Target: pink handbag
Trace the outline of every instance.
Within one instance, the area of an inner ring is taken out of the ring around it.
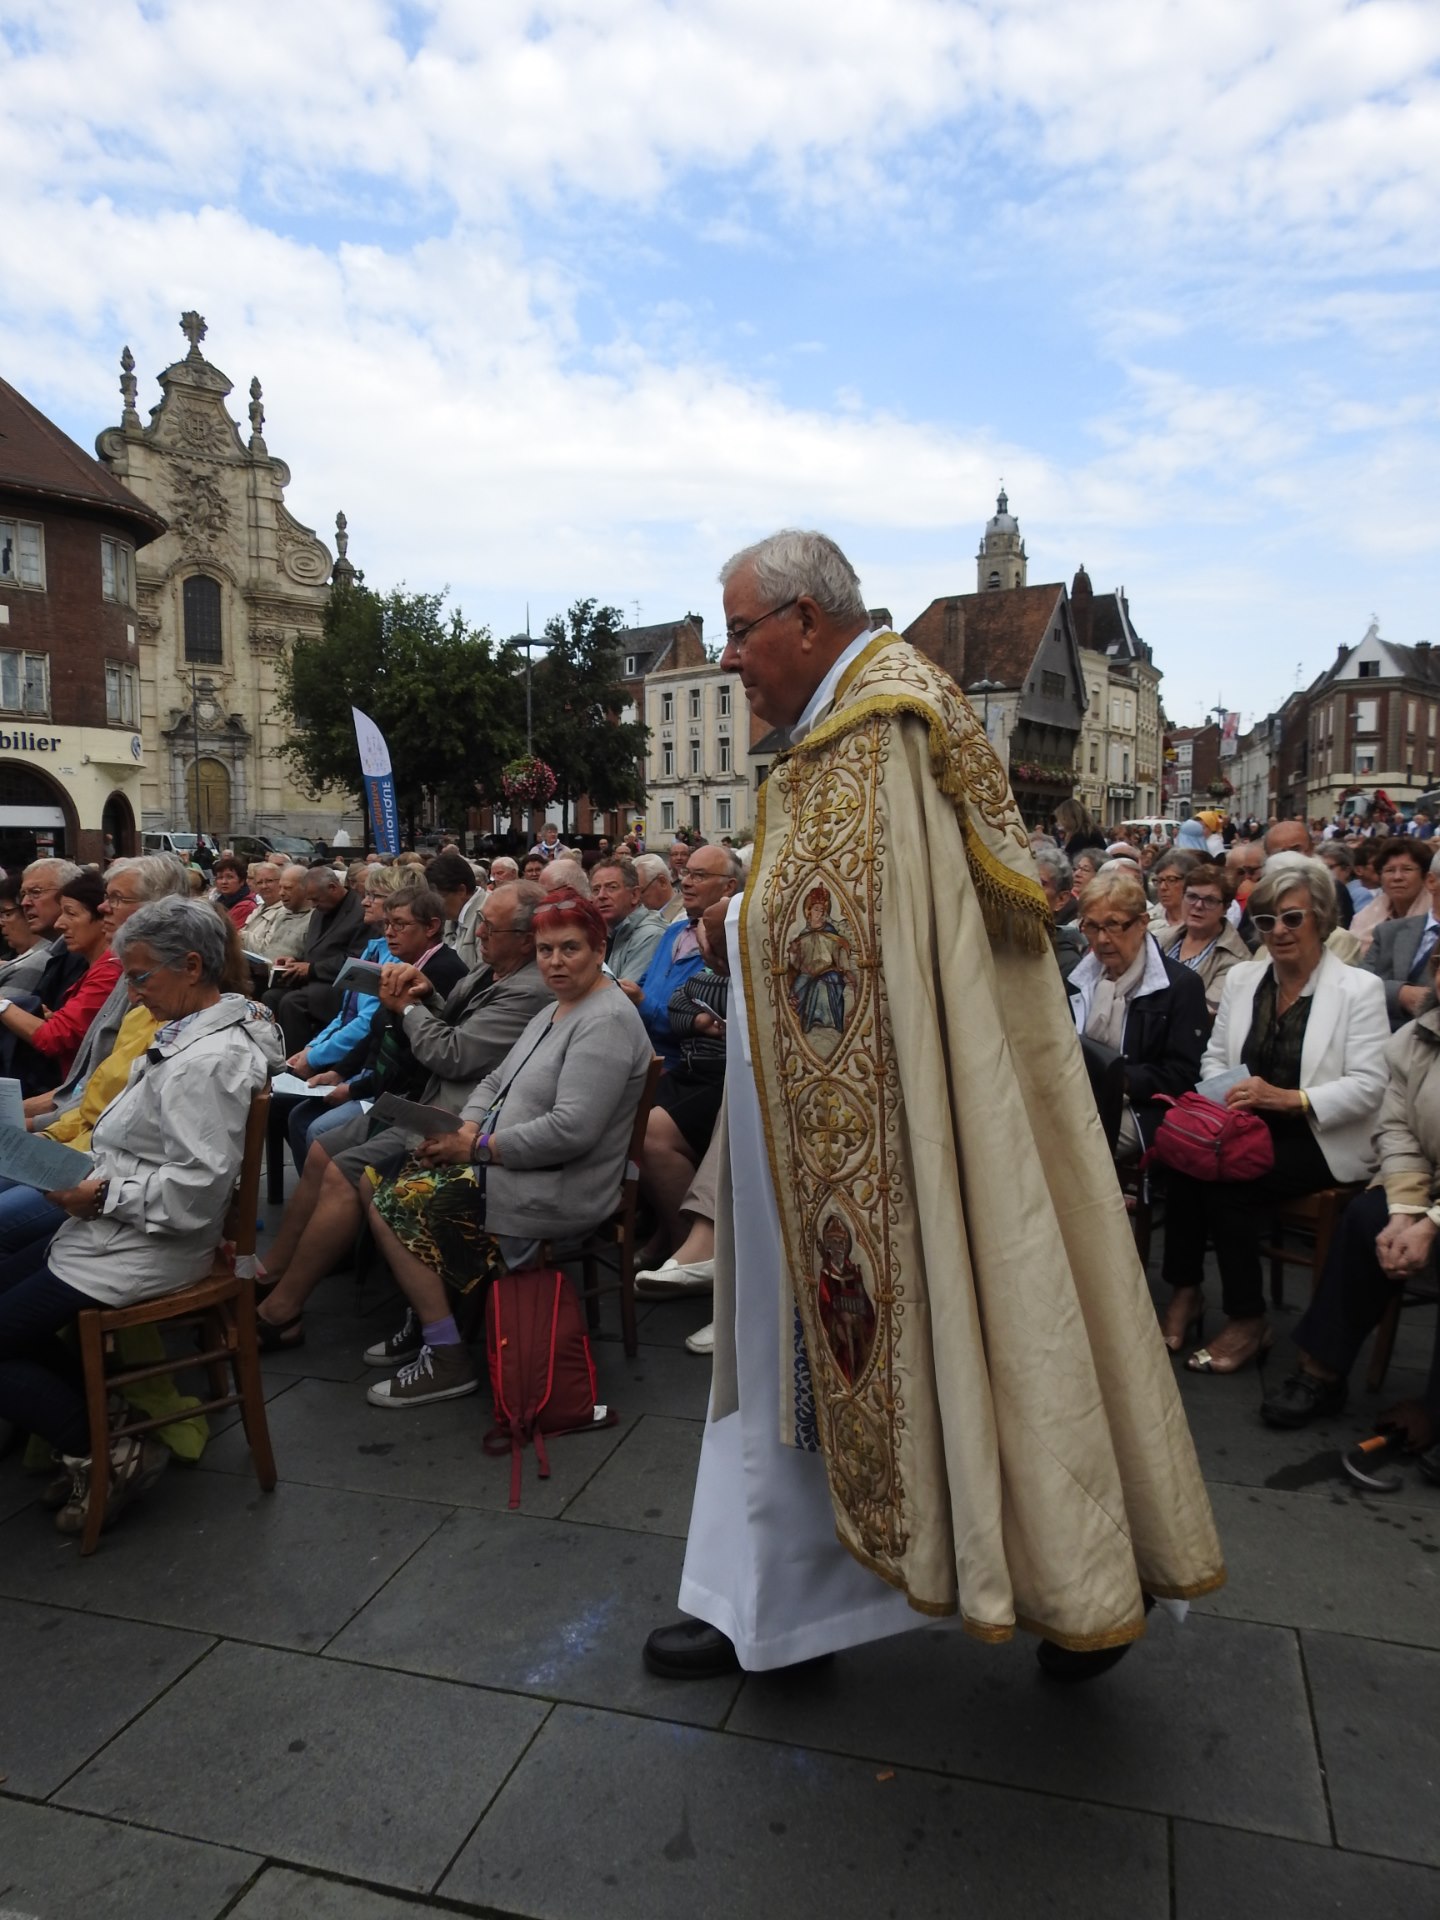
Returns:
[[[1236,1111],[1216,1103],[1193,1089],[1176,1098],[1164,1095],[1155,1096],[1168,1107],[1146,1159],[1204,1182],[1242,1182],[1258,1179],[1274,1169],[1274,1144],[1269,1129],[1259,1115]]]

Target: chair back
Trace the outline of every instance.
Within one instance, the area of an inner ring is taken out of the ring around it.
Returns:
[[[652,1055],[636,1113],[627,1155],[620,1207],[628,1226],[633,1218],[637,1200],[639,1179],[648,1122],[664,1066],[663,1058]]]
[[[235,1193],[225,1217],[223,1239],[233,1245],[237,1257],[254,1256],[256,1243],[260,1186],[271,1097],[268,1083],[253,1094],[246,1125],[242,1162]]]

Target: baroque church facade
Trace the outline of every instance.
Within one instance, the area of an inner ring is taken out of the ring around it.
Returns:
[[[121,357],[122,420],[98,435],[96,451],[111,474],[167,523],[167,531],[137,552],[135,585],[143,746],[142,829],[195,828],[220,841],[238,833],[332,835],[353,801],[342,795],[313,797],[297,787],[280,748],[288,730],[277,704],[279,662],[299,637],[320,633],[331,578],[351,575],[343,514],[337,516],[338,558],[284,503],[291,470],[266,447],[261,385],[251,379],[247,437],[226,407],[233,382],[201,353],[207,325],[191,311],[180,322],[190,349],[157,377],[162,396],[143,423],[137,408],[138,384],[128,346]]]

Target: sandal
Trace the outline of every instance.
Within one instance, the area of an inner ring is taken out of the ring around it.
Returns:
[[[298,1313],[285,1322],[271,1322],[256,1314],[258,1348],[263,1354],[293,1350],[304,1345],[305,1335],[302,1313]]]
[[[1262,1327],[1254,1343],[1237,1353],[1227,1352],[1216,1353],[1209,1347],[1199,1348],[1189,1356],[1186,1362],[1187,1369],[1200,1373],[1229,1374],[1240,1371],[1252,1361],[1260,1365],[1272,1346],[1274,1338],[1273,1329],[1266,1323]]]

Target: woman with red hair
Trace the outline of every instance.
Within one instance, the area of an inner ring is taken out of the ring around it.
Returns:
[[[377,1244],[410,1305],[404,1330],[387,1342],[392,1359],[413,1355],[394,1377],[369,1389],[370,1402],[384,1408],[418,1406],[475,1392],[480,1376],[453,1318],[453,1295],[467,1295],[499,1274],[532,1265],[542,1239],[580,1239],[607,1218],[618,1204],[629,1139],[651,1058],[650,1041],[635,1007],[603,970],[606,925],[592,903],[563,887],[536,908],[532,924],[538,969],[556,999],[532,1019],[501,1065],[480,1082],[463,1109],[458,1130],[425,1140],[398,1173],[372,1190],[369,1216]]]

